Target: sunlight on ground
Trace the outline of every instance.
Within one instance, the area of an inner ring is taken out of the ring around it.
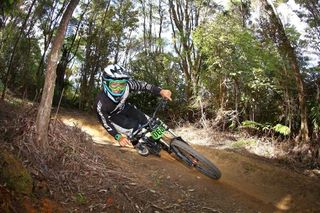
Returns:
[[[265,138],[247,137],[245,135],[241,135],[236,133],[230,133],[230,134],[217,131],[210,128],[197,128],[191,125],[185,125],[174,129],[175,132],[191,144],[208,146],[212,146],[218,149],[242,149],[254,154],[265,157],[270,158],[274,158],[274,157],[283,155],[285,153],[279,153],[279,150],[272,141]]]
[[[239,139],[231,144],[232,147],[235,148],[241,148],[245,149],[249,152],[257,155],[265,157],[270,158],[276,157],[277,151],[276,147],[274,145],[271,141],[265,141],[267,140],[261,141],[260,139],[256,138],[239,138]]]
[[[61,119],[63,123],[69,126],[72,126],[80,128],[82,131],[88,134],[92,137],[93,141],[100,144],[113,144],[113,139],[108,135],[104,132],[101,131],[105,131],[103,128],[101,129],[96,126],[88,124],[86,124],[86,122],[80,119],[76,119],[72,118],[61,117],[60,119]]]
[[[11,91],[10,93],[9,91],[10,95],[8,93],[5,99],[8,103],[15,105],[21,105],[23,104],[28,106],[32,106],[34,105],[33,102],[30,101],[26,99],[23,99],[17,98],[11,95]]]
[[[280,200],[276,205],[277,208],[281,210],[289,210],[290,208],[290,204],[292,200],[292,196],[289,194],[287,195]]]
[[[73,118],[61,118],[62,122],[68,126],[74,126],[80,128],[81,130],[89,135],[91,135],[93,141],[97,143],[104,144],[112,144],[109,136],[101,134],[98,130],[89,126],[83,125],[84,124],[80,121]]]
[[[93,141],[94,142],[98,144],[118,146],[120,149],[128,151],[135,151],[132,146],[120,147],[119,145],[106,131],[103,127],[98,124],[92,124],[86,120],[82,119],[77,119],[69,117],[64,116],[60,116],[61,121],[65,124],[65,125],[79,128],[84,132],[91,136]]]
[[[212,131],[208,131],[207,129],[203,128],[201,129],[193,127],[195,126],[190,125],[186,125],[186,126],[179,127],[175,129],[174,130],[176,134],[180,135],[181,137],[187,141],[192,144],[203,145],[211,145],[213,144],[212,139]]]

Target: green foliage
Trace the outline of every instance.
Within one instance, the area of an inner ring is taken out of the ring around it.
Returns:
[[[2,91],[4,87],[3,83],[2,82],[0,78],[0,91]]]
[[[136,80],[141,80],[159,86],[163,88],[169,89],[173,92],[173,96],[176,101],[183,95],[183,91],[181,83],[179,79],[180,72],[177,66],[174,62],[177,60],[172,54],[166,53],[151,53],[147,54],[144,52],[142,52],[136,56],[136,59],[131,61],[130,64],[132,75]],[[142,93],[144,94],[137,94],[131,97],[130,96],[130,101],[135,104],[140,108],[147,113],[152,113],[156,104],[156,99],[154,95],[150,94]]]
[[[212,95],[212,104],[216,109],[222,106],[221,103],[225,102],[225,106],[226,110],[235,109],[242,112],[241,116],[245,119],[252,117],[260,123],[286,123],[291,122],[293,128],[299,129],[299,122],[297,118],[298,110],[296,104],[290,104],[296,101],[297,94],[294,76],[290,75],[291,69],[283,59],[279,55],[277,48],[269,38],[255,28],[255,34],[249,29],[243,26],[242,18],[237,12],[232,11],[226,15],[217,15],[213,21],[200,26],[192,35],[197,46],[203,54],[205,62],[201,76],[206,88]],[[297,53],[305,43],[299,41],[300,35],[291,25],[285,29],[291,42],[296,48]],[[265,126],[260,130],[266,132],[271,131],[284,135],[290,134],[290,129],[278,126],[274,128],[271,126]],[[302,66],[305,59],[301,59]],[[255,124],[256,129],[259,125]],[[261,25],[261,29],[265,26]]]
[[[292,44],[296,47],[298,46],[297,42],[298,42],[301,35],[294,26],[289,26],[285,28],[286,34],[287,35],[289,39],[291,44]]]
[[[278,81],[274,80],[281,71],[281,61],[274,45],[266,42],[262,44],[250,30],[243,27],[242,23],[238,17],[232,16],[218,15],[213,22],[205,24],[197,28],[193,34],[193,38],[197,46],[203,54],[205,59],[205,64],[201,74],[201,78],[206,88],[213,96],[212,102],[216,108],[220,107],[222,95],[221,85],[223,84],[227,89],[225,98],[228,102],[227,108],[233,109],[236,104],[241,107],[251,106],[252,107],[259,106],[261,113],[265,110],[271,111],[266,118],[266,113],[257,114],[259,120],[266,122],[272,122],[276,121],[279,109],[277,99],[280,101],[275,95],[279,90]],[[235,93],[236,89],[242,94]],[[237,101],[234,96],[238,96]]]
[[[232,148],[245,148],[247,146],[255,145],[256,143],[256,141],[251,139],[240,139],[232,143]]]
[[[286,126],[281,124],[278,124],[275,126],[271,128],[276,132],[282,134],[280,135],[288,136],[290,133],[291,132],[289,127]]]
[[[316,106],[312,106],[310,115],[311,117],[311,121],[313,126],[313,130],[316,132],[320,132],[320,106],[318,105],[314,105]]]
[[[5,150],[1,150],[0,153],[0,180],[4,180],[6,185],[12,189],[19,193],[23,193],[29,196],[32,192],[33,185],[33,181],[31,176],[29,172],[23,165],[21,161],[11,154]]]
[[[271,130],[272,130],[276,133],[278,133],[284,136],[288,136],[291,132],[290,128],[286,126],[281,124],[277,124],[274,126],[271,125],[267,123],[266,124],[262,124],[254,121],[248,120],[241,122],[241,127],[249,128],[252,129],[263,132],[267,133]]]
[[[246,121],[241,122],[242,127],[246,127],[258,130],[262,130],[263,126],[263,125],[257,122],[249,120],[244,120]]]
[[[38,39],[31,33],[28,35],[22,34],[19,40],[13,59],[11,67],[11,73],[8,86],[12,91],[21,93],[25,91],[27,95],[33,96],[35,91],[36,83],[36,72],[40,59],[41,51],[39,45]],[[12,54],[13,49],[13,45],[17,42],[17,37],[19,34],[19,28],[12,23],[9,23],[2,31],[0,38],[4,40],[0,46],[0,63],[0,72],[0,79],[4,82]]]
[[[80,193],[77,193],[74,197],[75,202],[77,202],[79,204],[86,204],[87,202],[87,200],[84,194],[79,192]]]
[[[20,0],[1,0],[0,5],[2,10],[7,14],[9,13],[13,10],[15,6],[19,4]]]

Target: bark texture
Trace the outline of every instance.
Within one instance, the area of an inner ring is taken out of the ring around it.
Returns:
[[[47,142],[48,128],[50,119],[52,102],[54,92],[56,76],[56,70],[59,57],[60,50],[64,39],[64,35],[68,25],[69,21],[72,16],[74,10],[78,4],[80,0],[71,0],[68,6],[65,11],[61,21],[56,35],[53,41],[51,51],[48,57],[48,64],[46,70],[46,76],[41,100],[37,115],[36,121],[37,141],[38,145],[45,145]]]

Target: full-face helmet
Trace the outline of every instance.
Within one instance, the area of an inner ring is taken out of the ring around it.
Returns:
[[[122,67],[116,64],[111,64],[113,65],[108,65],[103,71],[102,79],[102,83],[104,92],[112,101],[117,102],[120,100],[126,90],[127,84],[127,82],[130,77],[127,71]]]

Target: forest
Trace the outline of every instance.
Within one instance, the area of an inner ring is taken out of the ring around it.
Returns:
[[[61,96],[63,105],[78,108],[82,110],[91,110],[96,94],[101,88],[101,70],[110,63],[119,63],[128,69],[134,77],[162,87],[171,89],[174,93],[173,109],[178,118],[195,122],[216,119],[218,115],[223,129],[233,129],[242,124],[270,130],[292,138],[298,137],[301,143],[317,140],[319,133],[320,116],[319,103],[320,95],[319,64],[319,5],[317,1],[295,1],[301,9],[294,12],[306,26],[302,33],[298,31],[296,23],[284,23],[281,18],[288,19],[275,9],[286,1],[230,1],[227,9],[213,1],[115,1],[101,1],[80,1],[67,27],[56,68],[56,74],[53,104],[57,105]],[[3,99],[8,88],[24,98],[39,101],[42,95],[50,49],[60,21],[69,1],[13,1],[7,0],[2,3],[1,17],[0,84]],[[152,96],[147,99],[137,96],[133,100],[146,110],[152,108]]]
[[[47,143],[50,119],[54,115],[51,107],[93,113],[96,94],[102,89],[101,75],[103,70],[107,65],[116,63],[126,68],[134,79],[141,80],[171,90],[173,99],[170,103],[166,114],[160,115],[166,120],[172,123],[189,123],[197,128],[214,129],[221,132],[236,133],[244,131],[254,136],[262,138],[267,137],[279,143],[287,143],[290,148],[290,154],[301,162],[307,155],[310,159],[307,166],[313,168],[320,168],[320,2],[315,0],[138,0],[0,0],[0,98],[3,102],[14,96],[37,104],[35,124],[37,133],[37,143],[41,146]],[[147,113],[152,113],[158,101],[153,95],[141,93],[130,96],[130,101]]]

